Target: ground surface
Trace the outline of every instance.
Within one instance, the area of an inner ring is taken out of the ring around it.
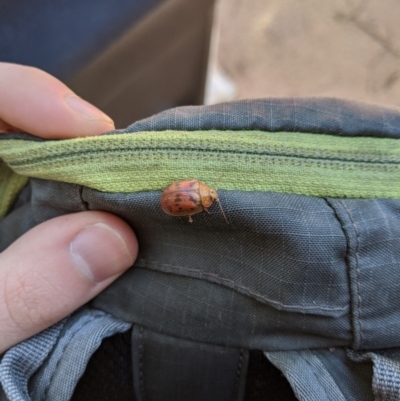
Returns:
[[[236,84],[237,99],[271,96],[312,96],[316,95],[342,97],[395,106],[400,106],[400,1],[394,0],[220,0],[219,8],[220,28],[220,39],[218,55],[220,64]]]

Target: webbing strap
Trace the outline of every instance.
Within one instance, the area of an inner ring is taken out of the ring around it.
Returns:
[[[375,398],[376,401],[396,401],[400,399],[400,349],[396,348],[397,349],[391,349],[372,352],[360,353],[349,351],[348,356],[353,360],[357,362],[372,361],[373,365],[373,371],[372,386]]]

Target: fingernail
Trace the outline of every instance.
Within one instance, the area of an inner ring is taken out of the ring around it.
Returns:
[[[102,223],[98,223],[85,229],[78,234],[71,243],[70,248],[72,257],[77,268],[92,281],[98,283],[123,272],[134,263],[133,257],[129,251],[125,241],[121,234],[110,227]]]
[[[73,94],[69,94],[64,98],[67,103],[73,110],[86,118],[94,120],[102,120],[107,122],[112,125],[115,125],[111,118],[91,104],[78,96]]]

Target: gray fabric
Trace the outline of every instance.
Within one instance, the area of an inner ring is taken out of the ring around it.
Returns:
[[[346,239],[332,209],[324,200],[302,196],[258,192],[248,193],[220,191],[221,199],[232,220],[228,226],[218,212],[211,216],[199,214],[192,226],[183,218],[175,218],[164,214],[159,207],[159,192],[128,194],[106,194],[69,184],[51,183],[41,180],[32,180],[34,216],[36,224],[56,215],[87,209],[111,211],[132,225],[139,238],[141,252],[136,265],[146,270],[131,270],[108,289],[95,301],[95,305],[127,321],[133,321],[172,335],[185,336],[203,341],[214,338],[217,343],[226,342],[234,346],[264,349],[292,349],[299,346],[316,347],[349,345],[351,341],[346,255]],[[210,317],[224,314],[224,322],[214,319],[204,327],[204,307]],[[180,319],[187,315],[193,322],[183,327],[174,324],[174,319]],[[172,319],[162,311],[174,312]],[[194,278],[188,286],[187,276]],[[160,275],[156,272],[174,273]]]
[[[349,300],[348,294],[347,267],[344,259],[346,244],[346,239],[331,207],[323,199],[275,193],[227,191],[219,190],[220,199],[231,221],[227,225],[215,204],[210,210],[214,215],[196,215],[193,224],[188,224],[187,219],[168,216],[159,208],[160,195],[159,191],[131,194],[108,194],[84,188],[81,196],[90,209],[109,211],[121,216],[135,227],[141,240],[141,252],[135,266],[202,279],[233,289],[277,310],[320,316],[340,317],[347,313]]]
[[[66,321],[64,320],[48,329],[21,343],[13,347],[6,352],[0,364],[0,381],[7,396],[10,401],[30,401],[31,399],[28,393],[28,381],[41,365],[51,352]]]
[[[37,225],[34,219],[32,212],[32,207],[30,203],[28,203],[16,209],[13,213],[8,215],[1,220],[0,227],[0,252],[4,251],[9,245],[17,239],[23,234],[33,227]]]
[[[132,132],[146,131],[175,130],[205,130],[214,129],[284,131],[326,133],[347,136],[367,136],[400,138],[400,116],[399,109],[381,107],[374,105],[332,98],[272,98],[240,101],[209,106],[194,107],[188,106],[169,110],[133,124],[126,130]]]
[[[353,338],[353,349],[376,349],[400,346],[400,294],[399,290],[400,254],[399,240],[400,236],[400,202],[395,200],[338,200],[330,199],[330,203],[334,208],[341,222],[348,241],[347,257],[351,282]]]
[[[299,347],[345,346],[352,342],[349,309],[349,287],[346,262],[346,239],[332,209],[324,200],[302,196],[258,192],[248,193],[221,191],[221,199],[231,219],[229,226],[213,208],[213,215],[198,215],[193,224],[189,224],[185,218],[177,218],[164,214],[159,206],[160,192],[128,194],[107,194],[83,188],[75,206],[77,212],[84,204],[88,209],[109,211],[121,217],[131,224],[139,238],[140,254],[135,268],[129,271],[95,300],[94,305],[126,321],[138,323],[170,335],[237,346],[271,350],[293,349]],[[66,213],[66,203],[60,193],[73,194],[74,186],[58,184],[52,189],[47,182],[32,179],[32,186],[38,198],[51,205],[51,210]],[[35,203],[36,211],[44,209],[48,217],[48,210]],[[36,221],[40,222],[40,213],[35,213]],[[183,318],[187,325],[179,324]]]
[[[71,318],[59,339],[51,355],[40,368],[31,381],[29,386],[31,393],[31,397],[33,401],[43,401],[47,400],[62,401],[66,401],[70,399],[77,383],[82,375],[90,358],[100,345],[103,339],[128,330],[131,325],[103,312],[89,309],[83,311]]]
[[[314,98],[297,98],[270,98],[238,101],[208,106],[189,106],[174,108],[136,122],[125,129],[111,131],[105,134],[115,134],[148,131],[181,130],[193,131],[198,130],[250,130],[322,133],[344,136],[366,136],[400,138],[400,114],[398,108],[390,108],[342,99],[318,97]],[[43,140],[25,133],[2,134],[2,140],[13,139],[27,139],[37,141]]]
[[[0,221],[0,252],[2,251],[25,232],[37,225],[52,218],[62,215],[87,210],[87,205],[82,201],[81,197],[82,187],[78,185],[67,184],[36,179],[30,179],[30,186],[31,194],[29,198],[29,203],[26,203],[26,195],[18,199],[14,206],[13,211]]]
[[[157,333],[140,326],[135,325],[132,334],[132,351],[134,386],[137,401],[143,401],[147,400],[158,401],[172,400],[177,401],[209,401],[212,394],[212,399],[220,401],[242,401],[243,399],[248,360],[248,350],[239,349],[194,342]]]
[[[351,343],[348,321],[348,317],[331,318],[277,311],[230,289],[211,282],[143,269],[135,269],[130,271],[111,288],[93,301],[94,306],[109,312],[124,320],[137,322],[160,332],[197,341],[245,348],[274,350],[283,349],[295,349],[299,347],[322,347],[331,344],[342,346]]]

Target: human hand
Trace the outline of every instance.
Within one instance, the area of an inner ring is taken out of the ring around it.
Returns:
[[[59,217],[38,225],[21,237],[0,254],[0,354],[13,345],[45,329],[63,318],[98,294],[134,263],[138,249],[136,237],[128,225],[117,217],[105,212],[88,211]],[[44,72],[34,68],[0,62],[0,132],[25,131],[40,137],[56,139],[95,135],[114,129],[112,120],[96,108],[78,97],[68,88],[55,78]]]

